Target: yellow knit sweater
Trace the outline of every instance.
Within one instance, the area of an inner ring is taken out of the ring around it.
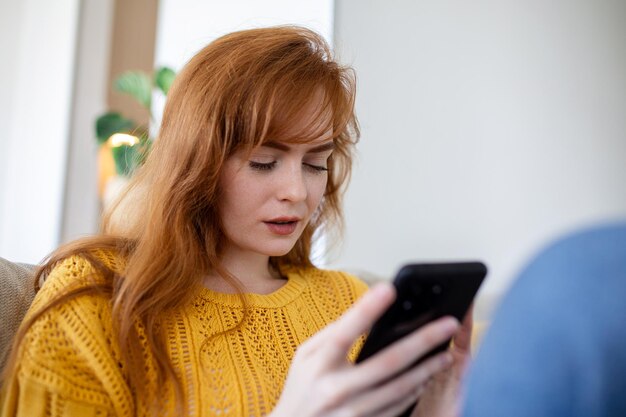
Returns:
[[[246,294],[250,306],[249,315],[240,330],[212,336],[233,327],[243,314],[238,296],[203,289],[187,307],[172,315],[168,334],[171,359],[183,381],[189,416],[263,416],[270,412],[279,398],[288,369],[296,348],[309,337],[342,314],[366,289],[366,285],[357,279],[344,273],[314,269],[289,271],[287,284],[269,295]],[[1,416],[48,417],[74,417],[147,415],[145,400],[134,395],[123,374],[124,367],[112,328],[110,301],[104,296],[90,295],[77,298],[55,308],[37,320],[20,346],[18,367],[12,371],[2,390]],[[80,285],[93,270],[84,258],[74,257],[65,261],[54,269],[36,298],[30,311],[35,311],[70,285]],[[172,394],[163,415],[173,415],[175,408]],[[117,261],[110,256],[106,263],[113,264]]]

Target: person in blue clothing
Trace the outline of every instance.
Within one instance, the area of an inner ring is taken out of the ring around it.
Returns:
[[[466,382],[462,417],[584,417],[626,416],[626,223],[597,227],[576,233],[559,241],[540,253],[523,272],[504,299],[471,367]]]

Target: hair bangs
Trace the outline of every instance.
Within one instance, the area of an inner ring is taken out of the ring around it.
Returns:
[[[249,151],[268,142],[301,143],[309,143],[324,139],[337,141],[340,146],[348,146],[353,143],[353,135],[348,131],[355,122],[353,111],[353,83],[349,80],[347,84],[339,71],[329,73],[327,69],[324,79],[319,75],[309,80],[301,80],[298,84],[291,78],[276,81],[271,94],[264,103],[265,113],[262,118],[256,116],[254,121],[249,119],[243,123],[251,124],[262,119],[265,125],[249,129],[257,133],[255,137],[241,138],[240,144]],[[351,143],[346,143],[346,138]]]

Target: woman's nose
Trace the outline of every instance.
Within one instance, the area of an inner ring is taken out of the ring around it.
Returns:
[[[307,196],[307,187],[301,167],[299,166],[295,169],[290,169],[283,171],[281,180],[279,181],[278,188],[278,195],[280,200],[285,200],[297,202],[305,200]]]

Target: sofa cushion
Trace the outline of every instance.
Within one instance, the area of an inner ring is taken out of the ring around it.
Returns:
[[[4,366],[13,338],[35,295],[34,282],[34,273],[37,266],[25,264],[14,263],[0,257],[0,315],[2,323],[0,331],[0,371]]]

